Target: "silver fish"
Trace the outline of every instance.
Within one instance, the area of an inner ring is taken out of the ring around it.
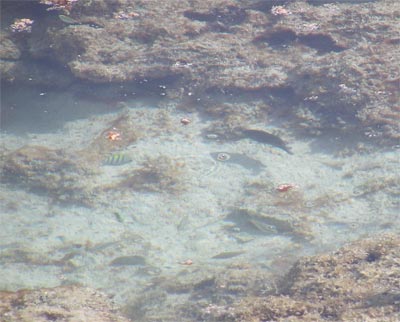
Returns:
[[[252,158],[247,156],[248,155],[238,153],[218,152],[214,152],[210,154],[216,161],[223,162],[233,163],[238,164],[242,166],[247,169],[251,170],[254,174],[258,174],[265,169],[265,165],[260,161]]]
[[[81,24],[78,21],[68,16],[64,15],[58,15],[59,19],[65,23],[70,24]]]

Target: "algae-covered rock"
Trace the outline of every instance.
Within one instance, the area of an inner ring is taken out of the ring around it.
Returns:
[[[69,16],[80,23],[71,25],[63,23],[58,17],[46,13],[46,7],[37,3],[31,4],[32,8],[43,11],[43,18],[35,22],[31,33],[18,41],[13,41],[18,35],[10,34],[4,44],[5,56],[14,59],[11,67],[9,61],[4,61],[2,78],[9,81],[20,80],[29,58],[49,60],[55,64],[42,65],[42,69],[54,69],[51,65],[69,69],[75,78],[101,83],[169,79],[167,93],[181,93],[181,97],[203,98],[205,93],[217,93],[226,98],[233,92],[255,94],[269,102],[276,102],[270,107],[280,110],[295,105],[289,112],[301,118],[304,127],[315,129],[316,123],[301,116],[303,110],[319,119],[318,130],[323,131],[327,128],[344,129],[357,118],[357,125],[369,126],[383,138],[395,139],[399,137],[398,83],[400,72],[395,58],[399,53],[398,38],[399,30],[398,17],[400,10],[399,1],[342,1],[338,2],[300,1],[261,2],[224,0],[192,1],[175,0],[162,2],[151,0],[143,2],[92,0],[74,2]],[[9,21],[13,19],[21,5],[18,0],[14,6],[8,3],[4,14]],[[39,77],[34,77],[31,82],[45,82]],[[62,76],[52,84],[66,81]],[[335,118],[329,115],[332,110],[336,113]],[[292,125],[299,126],[298,120]]]
[[[42,146],[31,146],[27,145],[6,155],[4,160],[2,172],[2,179],[6,182],[17,185],[37,193],[47,193],[56,200],[80,200],[84,201],[88,196],[88,192],[85,185],[84,177],[91,174],[82,159],[77,159],[58,149],[53,149]]]
[[[266,297],[249,297],[236,305],[236,312],[235,321],[258,321],[262,320],[287,321],[398,321],[400,317],[399,309],[400,293],[400,288],[397,282],[400,278],[399,258],[400,240],[398,236],[387,235],[385,236],[358,241],[344,247],[333,253],[304,258],[299,260],[282,280],[278,288],[278,295],[273,295]]]
[[[185,189],[184,181],[182,179],[184,172],[185,164],[181,162],[164,156],[161,156],[157,158],[150,158],[144,162],[142,164],[141,168],[125,173],[122,180],[118,182],[115,188],[119,187],[121,189],[132,189],[137,191],[158,192],[176,193]]]
[[[20,58],[21,54],[21,52],[16,43],[14,43],[11,39],[6,37],[2,34],[0,37],[0,59],[12,60],[16,60]]]
[[[104,294],[96,290],[88,288],[76,286],[62,286],[49,289],[27,290],[23,290],[15,292],[0,292],[0,311],[1,321],[8,322],[26,322],[67,321],[108,322],[127,322],[131,321],[118,313],[116,305]]]
[[[140,293],[136,293],[124,310],[130,318],[146,322],[162,320],[170,322],[179,320],[183,322],[202,321],[219,321],[216,317],[217,315],[225,317],[224,312],[231,317],[233,307],[230,305],[240,298],[249,295],[271,290],[272,273],[258,268],[246,262],[239,262],[223,267],[211,266],[205,267],[196,263],[192,266],[183,266],[179,273],[174,275],[164,274],[159,276],[153,280],[152,288]],[[154,310],[153,302],[158,303],[158,309]]]
[[[238,204],[224,220],[234,223],[238,229],[232,229],[230,234],[236,238],[240,238],[242,234],[278,236],[287,237],[295,241],[311,241],[313,238],[312,217],[305,215],[311,211],[307,208],[306,202],[302,188],[296,187],[287,191],[283,192],[278,191],[276,186],[271,181],[260,178],[249,182],[246,186],[246,193],[238,203]]]

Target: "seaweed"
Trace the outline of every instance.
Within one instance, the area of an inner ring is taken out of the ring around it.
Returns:
[[[123,175],[124,179],[118,183],[114,188],[118,188],[122,189],[129,188],[137,191],[154,192],[164,192],[175,193],[185,188],[181,179],[183,169],[185,164],[179,161],[163,156],[146,160],[142,165],[142,167],[131,172],[125,173]]]
[[[121,150],[127,147],[136,141],[140,137],[141,133],[140,129],[136,123],[129,115],[127,111],[125,111],[116,118],[110,122],[108,126],[91,142],[89,148],[82,151],[81,152],[86,155],[90,158],[98,159],[102,159],[105,153],[110,153]],[[107,139],[107,138],[109,132],[117,132],[119,135],[118,140],[111,140]]]
[[[90,205],[91,192],[82,182],[82,176],[92,174],[84,160],[80,159],[75,160],[74,155],[67,155],[63,150],[57,149],[52,149],[42,146],[31,146],[27,145],[7,155],[3,167],[3,174],[2,181],[22,187],[31,191],[37,194],[41,194],[45,193],[55,201],[61,202],[68,201]]]

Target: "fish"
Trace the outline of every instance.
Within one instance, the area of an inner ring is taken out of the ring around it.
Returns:
[[[102,164],[104,165],[108,165],[117,166],[126,164],[131,162],[132,160],[129,156],[123,153],[115,153],[108,156],[104,159]]]
[[[60,20],[68,24],[81,24],[78,21],[68,16],[64,15],[60,15],[58,16]]]
[[[226,216],[224,220],[235,224],[237,228],[239,228],[240,232],[252,235],[278,235],[289,236],[294,240],[303,241],[307,240],[311,237],[306,227],[290,217],[290,215],[284,214],[280,214],[279,216],[269,215],[245,209],[239,208],[234,210]]]
[[[245,253],[245,251],[232,251],[228,252],[223,252],[216,255],[210,258],[213,259],[227,259],[235,257]]]
[[[287,145],[281,138],[277,136],[262,130],[254,129],[240,129],[239,134],[240,132],[240,139],[249,139],[276,147],[286,152],[291,155],[294,153],[291,150]]]
[[[124,256],[118,257],[113,260],[108,264],[111,266],[144,266],[146,265],[146,261],[144,257],[142,256],[135,255],[133,256]]]
[[[252,171],[254,174],[258,174],[264,170],[265,166],[261,161],[252,158],[247,156],[248,155],[238,153],[218,152],[213,152],[209,154],[217,161],[221,162],[225,162],[238,164],[247,169]]]

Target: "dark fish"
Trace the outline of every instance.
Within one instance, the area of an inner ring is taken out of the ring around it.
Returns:
[[[127,164],[133,160],[127,155],[122,153],[115,153],[110,155],[103,160],[103,165],[111,165],[115,166]]]
[[[287,219],[282,218],[277,218],[273,216],[261,215],[257,213],[245,210],[246,209],[236,209],[226,217],[225,220],[235,223],[238,228],[243,232],[246,232],[250,234],[273,234],[271,235],[280,234],[295,234],[294,224]]]
[[[279,148],[292,155],[293,154],[290,149],[282,139],[277,136],[262,130],[252,129],[242,129],[240,130],[241,138],[244,139],[250,139],[258,142],[263,143]]]
[[[215,259],[227,259],[235,257],[245,253],[245,251],[233,251],[229,252],[223,252],[216,255],[210,258]]]
[[[244,154],[237,153],[217,152],[212,152],[214,153],[210,153],[210,154],[216,161],[223,162],[233,163],[238,164],[250,170],[255,174],[257,174],[261,172],[265,167],[263,163]]]
[[[144,257],[135,255],[133,256],[124,256],[115,258],[113,261],[111,261],[109,265],[112,266],[134,266],[138,265],[140,266],[144,266],[146,265],[146,261]]]

